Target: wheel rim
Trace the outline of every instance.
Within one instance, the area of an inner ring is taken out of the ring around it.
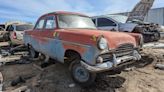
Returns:
[[[159,38],[159,34],[157,33],[154,34],[155,38]]]
[[[76,79],[77,80],[80,82],[84,82],[88,81],[89,77],[89,73],[84,67],[80,66],[79,66],[75,68],[74,72],[74,76]]]

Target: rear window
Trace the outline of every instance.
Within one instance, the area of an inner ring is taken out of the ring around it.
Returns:
[[[31,29],[33,29],[33,26],[31,25],[20,25],[16,26],[16,31],[23,31]]]

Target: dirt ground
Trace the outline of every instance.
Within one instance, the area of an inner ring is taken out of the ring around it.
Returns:
[[[68,68],[68,65],[63,65],[58,63],[54,64],[51,65],[45,68],[40,69],[41,61],[35,60],[37,61],[27,64],[18,64],[8,63],[10,64],[0,66],[0,72],[2,72],[4,78],[3,87],[4,92],[13,92],[11,91],[22,86],[27,86],[32,90],[29,92],[164,92],[164,70],[157,69],[153,68],[156,63],[163,63],[164,65],[164,49],[154,49],[148,48],[150,49],[144,49],[142,52],[142,60],[139,61],[127,66],[122,67],[118,69],[101,74],[98,74],[98,76],[94,84],[90,87],[86,88],[82,88],[78,85],[74,83],[74,82],[71,78]],[[22,77],[25,81],[15,86],[11,86],[11,82],[20,77]],[[21,53],[20,55],[16,55],[16,57],[21,57]],[[23,58],[22,58],[24,60],[28,60]],[[119,71],[123,70],[121,73]],[[16,60],[12,61],[15,62]],[[11,57],[6,57],[9,58]]]

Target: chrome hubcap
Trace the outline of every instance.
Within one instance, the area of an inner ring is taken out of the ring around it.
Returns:
[[[81,67],[77,67],[74,71],[74,75],[77,80],[81,82],[86,82],[89,78],[89,73],[85,68]]]

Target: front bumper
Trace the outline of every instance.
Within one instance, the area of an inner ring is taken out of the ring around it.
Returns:
[[[136,61],[141,59],[141,55],[138,53],[139,52],[135,50],[131,56],[125,56],[119,57],[117,58],[115,54],[113,54],[112,59],[113,60],[109,61],[103,63],[97,64],[93,66],[92,66],[88,64],[83,61],[81,61],[82,66],[83,66],[88,70],[92,72],[101,72],[113,69],[114,68],[116,68],[122,65],[125,65],[127,63],[131,63],[134,59]]]

